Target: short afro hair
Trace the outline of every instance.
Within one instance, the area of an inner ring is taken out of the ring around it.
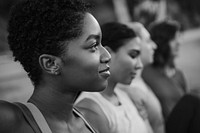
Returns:
[[[90,5],[80,0],[22,0],[16,4],[12,9],[10,15],[10,19],[8,23],[8,30],[9,34],[8,37],[8,41],[9,45],[14,57],[15,57],[15,61],[19,61],[22,65],[35,86],[38,85],[41,78],[42,70],[39,64],[39,60],[40,55],[45,54],[50,54],[56,56],[61,56],[64,50],[63,47],[66,41],[69,41],[76,38],[80,36],[82,32],[82,27],[85,14],[89,11]]]
[[[109,47],[115,52],[122,46],[126,43],[124,42],[127,41],[129,39],[135,38],[136,36],[135,32],[130,28],[126,25],[121,23],[115,22],[110,22],[106,23],[102,25],[101,24],[102,36],[102,44],[103,46],[107,46]]]

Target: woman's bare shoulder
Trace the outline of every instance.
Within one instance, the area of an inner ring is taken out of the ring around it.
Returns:
[[[76,106],[81,112],[84,116],[94,128],[98,130],[99,133],[104,132],[104,133],[108,133],[110,132],[109,123],[107,118],[100,106],[94,101],[90,99],[86,98],[82,100],[76,104]]]
[[[19,108],[14,104],[9,102],[0,100],[0,132],[12,133],[17,132],[17,130],[20,126],[21,122],[22,124],[23,119],[22,115],[23,115]]]

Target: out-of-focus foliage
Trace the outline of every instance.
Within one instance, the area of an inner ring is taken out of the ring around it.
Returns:
[[[183,29],[188,29],[200,26],[200,1],[198,0],[126,0],[127,2],[128,9],[133,21],[139,21],[145,25],[147,27],[149,24],[150,23],[155,20],[160,12],[158,3],[160,3],[160,1],[165,1],[166,3],[166,18],[169,18],[174,19],[180,22],[182,26]]]

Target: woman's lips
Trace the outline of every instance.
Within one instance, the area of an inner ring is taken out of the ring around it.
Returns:
[[[138,73],[131,73],[131,79],[135,79],[135,78],[137,74]]]
[[[110,72],[109,69],[111,68],[108,67],[104,69],[99,71],[99,75],[105,79],[106,79],[110,76]]]

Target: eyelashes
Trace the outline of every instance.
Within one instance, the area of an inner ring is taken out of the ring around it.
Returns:
[[[134,50],[136,51],[131,51],[129,54],[129,56],[133,59],[137,58],[140,54],[140,51],[138,51]]]
[[[96,42],[94,43],[93,43],[91,47],[89,49],[93,52],[94,52],[99,49],[100,43]]]

